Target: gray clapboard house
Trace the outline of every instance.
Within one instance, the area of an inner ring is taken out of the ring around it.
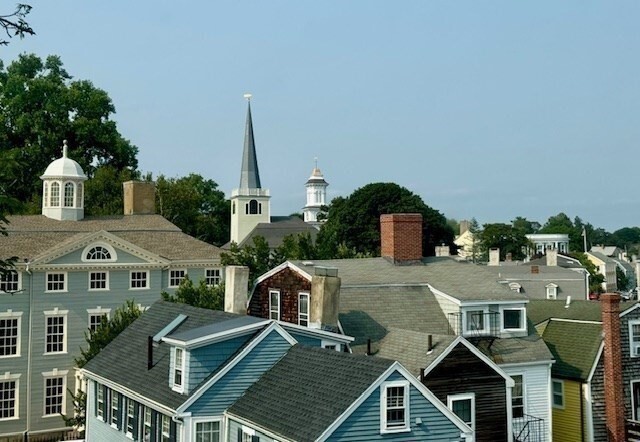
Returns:
[[[0,258],[18,257],[15,269],[0,279],[0,440],[22,440],[26,435],[31,440],[67,430],[60,414],[73,414],[72,400],[68,392],[80,388],[73,362],[81,346],[85,345],[85,333],[99,324],[103,315],[108,317],[129,299],[145,309],[159,298],[162,291],[172,293],[186,274],[196,281],[204,278],[210,284],[218,284],[221,276],[220,249],[191,237],[162,217],[154,214],[154,189],[152,183],[125,182],[124,215],[96,218],[84,218],[83,183],[87,179],[78,163],[67,157],[65,144],[62,157],[52,162],[43,175],[43,206],[41,215],[8,217],[8,236],[0,236]]]

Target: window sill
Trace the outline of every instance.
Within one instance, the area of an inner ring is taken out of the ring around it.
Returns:
[[[133,291],[148,290],[151,288],[149,287],[135,287],[137,288],[130,287],[129,290]]]
[[[47,352],[43,353],[43,356],[49,356],[62,355],[66,355],[67,353],[67,351],[62,351],[60,352]]]
[[[17,420],[21,419],[18,417],[20,416],[13,416],[15,417],[5,418],[1,418],[0,421],[1,422]]]
[[[403,433],[410,432],[411,428],[409,426],[405,427],[397,428],[381,429],[380,434],[386,434]]]
[[[42,417],[43,419],[54,418],[59,418],[64,415],[64,411],[63,413],[59,413],[47,415],[43,415]]]
[[[0,356],[0,359],[5,359],[18,358],[22,355],[18,354],[13,354],[15,355],[8,355]],[[1,418],[0,420],[2,420]]]

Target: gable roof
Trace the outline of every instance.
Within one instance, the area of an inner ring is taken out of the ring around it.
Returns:
[[[552,376],[586,381],[596,361],[602,340],[602,325],[598,323],[589,323],[580,321],[551,319],[545,328],[542,336],[554,357],[556,362],[552,367]]]
[[[268,243],[270,248],[274,249],[281,246],[285,237],[289,235],[294,235],[310,233],[311,239],[315,241],[318,232],[318,228],[311,224],[305,222],[297,216],[272,216],[269,223],[258,223],[248,235],[243,239],[239,245],[241,247],[248,244],[253,244],[253,237],[262,236]]]
[[[572,300],[567,309],[566,302],[561,300],[531,300],[528,305],[527,310],[527,316],[534,326],[552,318],[563,319],[569,319],[587,321],[601,321],[601,307],[600,303],[596,301],[580,300]]]
[[[6,226],[9,236],[0,236],[0,248],[2,257],[17,256],[21,262],[24,259],[31,260],[45,253],[51,248],[62,244],[69,245],[94,232],[105,231],[154,254],[171,261],[206,259],[215,259],[220,257],[221,250],[217,247],[183,233],[178,227],[159,215],[125,215],[102,217],[90,217],[77,221],[61,221],[48,218],[42,215],[7,216],[9,222]]]
[[[317,348],[294,345],[283,358],[254,384],[228,409],[227,413],[236,416],[273,432],[288,439],[311,441],[316,439],[387,370],[395,363],[391,360],[367,357]]]

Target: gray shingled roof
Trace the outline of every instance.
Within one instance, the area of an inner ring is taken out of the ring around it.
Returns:
[[[530,320],[535,326],[551,318],[570,319],[592,321],[601,321],[601,305],[598,301],[576,300],[571,302],[568,308],[566,308],[566,302],[559,300],[531,300],[527,307],[527,315]],[[621,309],[626,308],[622,304]]]
[[[273,216],[270,223],[259,223],[243,240],[239,245],[241,247],[248,244],[252,246],[254,237],[263,236],[268,243],[270,248],[274,249],[282,245],[284,238],[289,235],[305,234],[309,233],[314,241],[319,230],[313,225],[305,222],[297,216]]]
[[[602,341],[602,325],[598,323],[587,323],[583,322],[551,319],[546,326],[543,334],[543,338],[553,355],[556,362],[552,367],[552,375],[557,377],[581,380],[586,381],[593,366]]]
[[[166,337],[185,342],[204,337],[232,330],[237,328],[265,322],[265,319],[243,315],[232,319],[221,322],[217,322],[188,330],[187,331],[173,332]]]
[[[423,258],[422,263],[410,265],[395,265],[384,258],[317,260],[311,262],[293,261],[294,264],[312,275],[314,266],[336,267],[342,280],[342,287],[361,285],[386,285],[403,284],[408,285],[429,284],[436,289],[463,301],[500,301],[520,299],[525,299],[497,282],[494,273],[485,266],[458,261],[447,257],[433,258]]]
[[[173,331],[175,335],[213,323],[219,323],[237,318],[238,315],[219,311],[197,308],[182,304],[157,301],[83,368],[88,371],[125,387],[149,399],[175,409],[190,397],[176,392],[169,387],[169,345],[161,342],[153,351],[154,364],[151,370],[147,370],[147,336],[154,336],[172,321],[181,313],[188,318]]]
[[[254,384],[228,410],[229,414],[246,420],[260,427],[268,429],[277,435],[291,440],[306,441],[315,440],[395,362],[390,360],[343,353],[317,348],[294,345],[286,355]]]
[[[0,236],[1,257],[17,256],[20,260],[25,259],[33,260],[53,248],[80,240],[84,237],[103,230],[134,244],[139,247],[169,260],[215,259],[220,257],[221,250],[217,247],[189,236],[160,215],[125,215],[105,217],[88,218],[78,221],[60,221],[48,218],[42,215],[9,216],[7,228],[8,236]]]

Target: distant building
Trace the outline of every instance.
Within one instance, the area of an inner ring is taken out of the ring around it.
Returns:
[[[318,216],[321,212],[322,206],[326,205],[326,193],[328,184],[324,179],[322,173],[316,164],[310,176],[305,185],[306,189],[306,204],[303,210],[304,221],[308,223],[319,223]]]
[[[547,250],[555,250],[563,254],[569,253],[569,234],[527,234],[526,237],[533,245],[532,249],[528,250],[527,256],[531,257],[533,255],[544,255]]]

